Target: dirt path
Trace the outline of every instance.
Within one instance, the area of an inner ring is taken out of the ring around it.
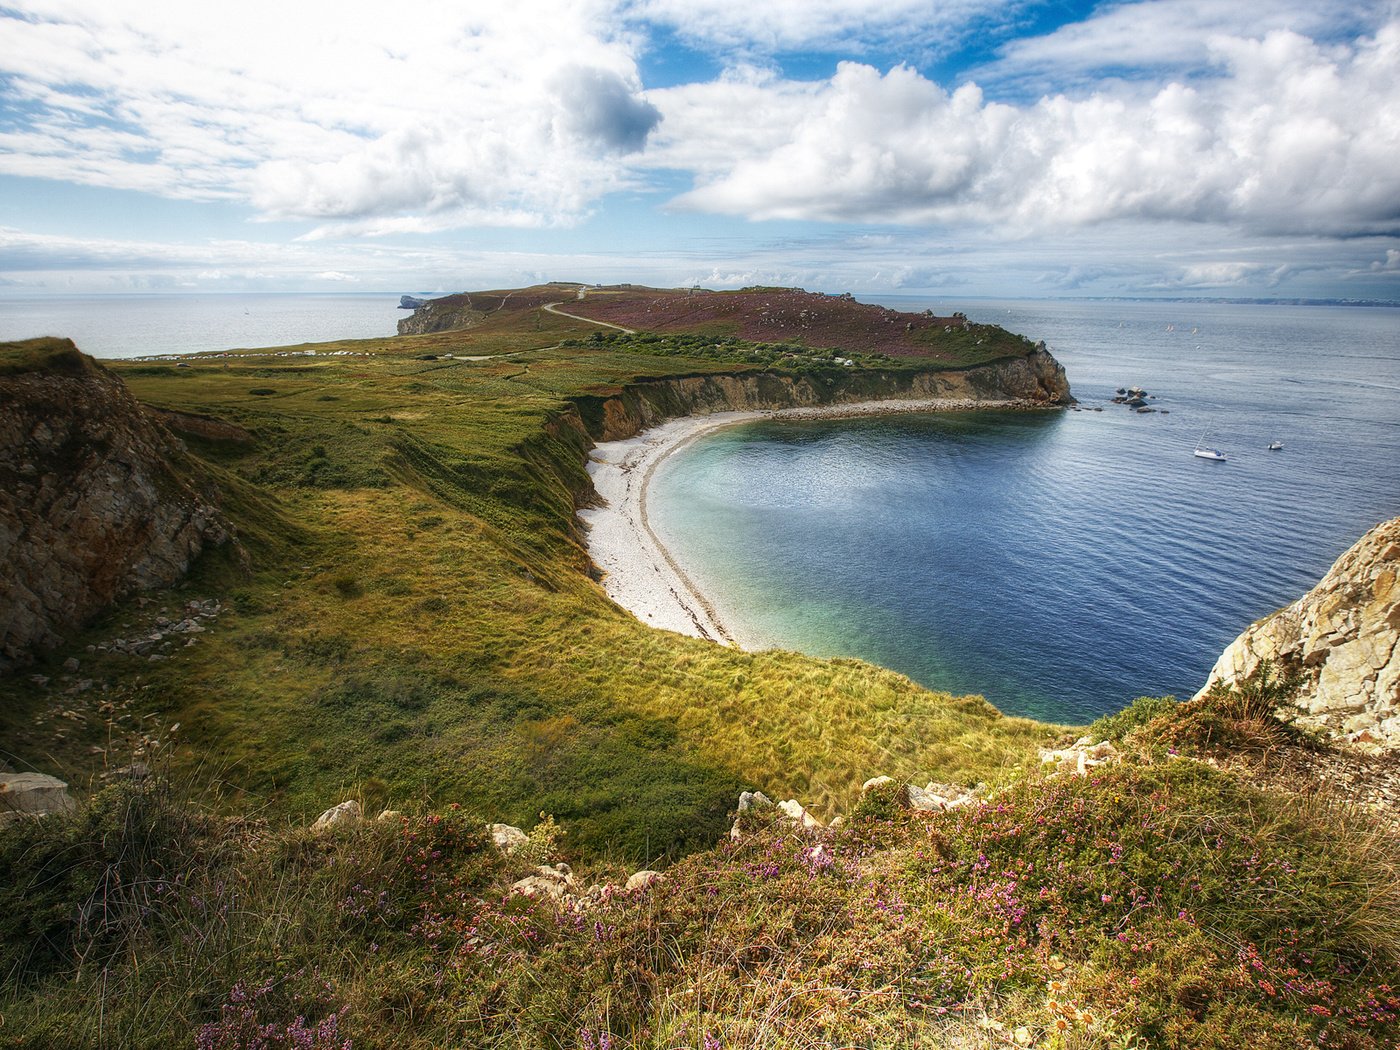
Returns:
[[[557,309],[562,303],[551,303],[543,305],[542,309],[560,316],[617,330],[627,334],[635,334],[635,330],[611,323],[577,315]]]

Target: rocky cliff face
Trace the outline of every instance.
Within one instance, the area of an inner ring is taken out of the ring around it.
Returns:
[[[70,341],[48,339],[0,346],[0,672],[26,661],[33,649],[59,645],[63,635],[114,601],[136,592],[167,586],[179,579],[204,547],[225,543],[231,534],[215,506],[216,491],[199,491],[186,479],[186,455],[166,430],[141,408],[118,378],[78,352]]]
[[[1300,709],[1299,724],[1322,731],[1341,740],[1371,748],[1400,749],[1400,517],[1378,525],[1340,557],[1316,587],[1288,607],[1252,625],[1224,651],[1212,671],[1208,683],[1220,679],[1230,682],[1249,674],[1263,660],[1303,673],[1303,684],[1296,701]]]
[[[858,372],[828,380],[754,372],[731,375],[710,375],[635,381],[614,395],[575,399],[590,433],[596,440],[608,441],[628,437],[669,418],[693,414],[738,410],[761,410],[855,403],[874,400],[939,398],[978,401],[1012,401],[1049,407],[1074,403],[1063,367],[1041,346],[1028,355],[961,370]]]

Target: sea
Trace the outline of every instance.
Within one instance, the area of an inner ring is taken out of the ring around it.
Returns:
[[[886,305],[945,314],[954,309],[1047,343],[1066,371],[1081,411],[957,413],[814,421],[761,421],[712,432],[669,459],[654,475],[648,501],[654,529],[728,624],[747,644],[869,660],[954,694],[981,694],[1006,713],[1079,725],[1145,695],[1189,697],[1201,687],[1220,652],[1251,622],[1299,598],[1369,527],[1400,513],[1400,308],[1138,301],[950,301],[886,298]],[[1145,388],[1151,413],[1110,402],[1119,388]],[[1201,441],[1226,453],[1224,463],[1193,456]]]
[[[62,336],[72,339],[81,350],[97,358],[117,359],[235,349],[252,349],[332,340],[394,336],[397,320],[409,312],[397,310],[398,294],[331,293],[151,294],[12,296],[0,297],[0,342],[43,336]]]

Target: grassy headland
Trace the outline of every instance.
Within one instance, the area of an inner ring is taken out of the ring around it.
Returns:
[[[1259,791],[1218,767],[1231,751],[1307,746],[1271,716],[1281,687],[1266,680],[1184,704],[1148,699],[1094,729],[1119,743],[1122,760],[1074,777],[1041,770],[1035,747],[1064,734],[855,661],[739,651],[647,628],[608,601],[589,573],[573,510],[590,492],[583,462],[590,435],[617,423],[618,394],[679,377],[757,374],[822,390],[875,390],[888,374],[923,368],[917,356],[832,347],[819,338],[761,344],[732,333],[594,335],[598,326],[544,310],[577,286],[475,296],[468,330],[254,353],[108,365],[183,438],[239,534],[173,591],[123,605],[7,687],[0,725],[9,752],[83,785],[136,758],[156,775],[113,777],[74,813],[0,827],[0,1043],[28,1047],[535,1047],[1072,1047],[1392,1047],[1400,1029],[1400,908],[1394,828],[1326,797]],[[935,814],[907,810],[897,787],[860,794],[861,781],[884,772],[902,781],[989,782],[982,804]],[[510,893],[511,883],[563,858],[608,889],[566,906]],[[728,841],[729,814],[741,787],[797,798],[842,827],[803,830],[760,807]],[[346,796],[405,814],[317,835],[304,829],[309,817]],[[33,369],[68,360],[64,346],[0,347],[0,368]],[[489,842],[488,820],[534,828],[526,849],[507,855]],[[652,862],[667,869],[665,881],[626,891],[627,872]],[[945,347],[926,367],[957,368]],[[1008,334],[998,356],[1027,351]],[[203,630],[168,628],[188,613]]]
[[[740,788],[800,796],[827,816],[850,804],[852,787],[875,773],[970,783],[987,777],[1054,730],[1000,715],[978,698],[952,698],[865,664],[777,652],[745,653],[648,629],[610,603],[592,578],[573,512],[590,491],[584,466],[589,418],[603,401],[630,386],[680,376],[753,374],[818,384],[871,386],[891,361],[833,364],[831,351],[788,346],[779,354],[729,338],[719,360],[680,340],[661,355],[645,335],[593,340],[600,326],[542,309],[575,293],[568,287],[519,292],[461,331],[167,361],[108,363],[142,402],[159,409],[213,476],[248,558],[212,555],[164,606],[174,614],[182,597],[218,598],[226,607],[210,630],[158,663],[83,649],[142,630],[158,609],[122,608],[52,658],[52,667],[75,652],[94,688],[69,697],[56,682],[33,688],[3,714],[13,752],[49,756],[52,769],[78,781],[96,763],[123,764],[122,749],[156,723],[179,726],[174,762],[208,769],[231,791],[301,819],[350,794],[374,804],[465,802],[504,821],[529,825],[545,810],[566,824],[575,845],[644,861],[714,842]],[[112,731],[110,713],[83,708],[92,696],[129,716]],[[209,416],[241,439],[210,436]],[[1006,346],[1024,353],[1030,344],[1007,335]]]

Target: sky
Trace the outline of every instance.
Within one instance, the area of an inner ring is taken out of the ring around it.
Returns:
[[[763,0],[399,0],[250,0],[218,5],[188,0],[0,0],[0,304],[6,296],[124,292],[343,291],[437,293],[561,280],[723,288],[775,283],[831,292],[1029,297],[1164,296],[1400,299],[1400,0]]]

